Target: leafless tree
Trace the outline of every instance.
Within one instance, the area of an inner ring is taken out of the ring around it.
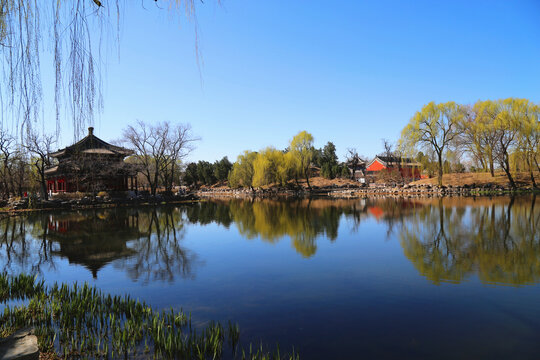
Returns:
[[[167,121],[153,125],[148,125],[142,121],[138,121],[136,127],[130,125],[123,131],[123,141],[135,151],[134,159],[140,165],[140,169],[149,184],[152,195],[155,195],[161,180],[167,191],[171,190],[175,175],[178,171],[178,162],[184,158],[194,149],[193,143],[198,140],[191,132],[191,128],[189,124],[177,124],[173,125]]]
[[[24,147],[21,146],[11,134],[4,130],[0,129],[0,196],[7,199],[12,195],[23,195],[23,190],[31,186],[29,179],[28,166],[28,157]]]
[[[165,122],[163,126],[169,129],[166,133],[170,135],[167,141],[167,154],[165,158],[165,162],[161,174],[162,180],[166,191],[171,191],[173,186],[174,180],[178,177],[182,160],[192,151],[194,150],[194,142],[200,139],[192,136],[191,126],[187,124],[172,126]]]
[[[48,199],[47,187],[46,183],[45,172],[46,169],[51,166],[52,162],[50,155],[52,152],[52,147],[56,141],[54,135],[45,134],[41,135],[36,132],[30,132],[27,136],[24,147],[32,156],[30,160],[36,171],[37,177],[37,181],[39,182],[41,194],[43,199]]]
[[[382,154],[380,155],[387,157],[394,157],[395,155],[394,147],[392,143],[387,139],[383,138],[381,140],[383,147],[384,150]]]
[[[146,283],[150,281],[173,281],[176,276],[180,276],[184,278],[195,278],[194,268],[199,264],[197,255],[183,246],[182,240],[185,235],[185,230],[182,219],[177,217],[181,214],[177,211],[166,210],[160,213],[155,210],[145,215],[148,219],[147,227],[144,232],[146,235],[140,237],[133,242],[133,248],[136,252],[134,256],[124,262],[128,271],[128,275],[134,279],[142,281]],[[141,224],[141,228],[145,225]]]
[[[12,192],[14,195],[23,196],[24,190],[30,188],[31,184],[29,171],[28,166],[28,156],[23,150],[25,149],[20,146],[18,146],[13,156],[12,161],[12,165],[10,175],[13,188]]]
[[[386,182],[403,182],[410,179],[405,179],[401,170],[404,159],[403,160],[401,148],[400,150],[399,147],[395,147],[388,139],[381,139],[384,151],[379,155],[387,158],[386,162],[387,161],[392,168],[383,170],[378,173],[378,177],[382,179]]]
[[[0,180],[2,189],[2,193],[4,198],[8,198],[10,194],[14,189],[13,180],[11,175],[13,164],[13,156],[16,150],[15,147],[15,138],[10,134],[6,131],[0,128],[0,154],[2,165],[0,171]]]
[[[346,158],[346,162],[349,167],[353,169],[351,173],[351,179],[353,179],[354,181],[355,172],[358,166],[364,161],[360,155],[358,153],[356,148],[348,148],[347,151]]]

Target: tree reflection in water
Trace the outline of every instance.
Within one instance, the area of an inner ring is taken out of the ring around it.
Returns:
[[[257,200],[255,201],[235,201],[230,203],[230,210],[233,219],[241,234],[249,239],[258,237],[267,242],[275,242],[286,236],[290,238],[293,246],[298,253],[307,258],[312,256],[317,252],[316,238],[323,235],[332,241],[337,239],[338,233],[339,219],[343,211],[335,204],[321,200],[274,201],[270,200],[263,201]]]
[[[213,222],[220,224],[228,228],[231,223],[235,224],[240,234],[247,239],[259,238],[266,242],[275,243],[286,237],[290,238],[293,246],[298,253],[307,258],[313,256],[317,251],[316,238],[322,235],[333,241],[337,238],[340,217],[348,207],[344,206],[343,201],[324,200],[320,199],[316,200],[274,200],[262,199],[240,200],[236,199],[229,201],[216,201],[199,203],[187,209],[187,217],[191,223],[207,224]],[[352,202],[346,202],[349,206]]]
[[[6,218],[0,221],[1,240],[0,245],[0,263],[2,270],[11,273],[41,273],[46,270],[55,270],[57,258],[65,258],[71,263],[80,265],[88,269],[95,279],[103,267],[113,262],[117,268],[125,270],[132,279],[145,281],[158,280],[173,280],[175,276],[192,277],[192,268],[196,257],[188,250],[183,248],[180,243],[184,235],[181,211],[173,208],[162,208],[143,211],[121,209],[55,213],[47,214],[43,213],[26,217],[16,217]]]
[[[0,269],[5,272],[12,273],[18,273],[22,272],[33,273],[41,273],[42,268],[53,270],[57,267],[51,254],[52,250],[52,243],[47,240],[47,229],[43,222],[36,226],[31,226],[20,217],[7,217],[0,220]],[[40,228],[46,229],[40,232]],[[29,238],[34,240],[27,240]]]
[[[296,252],[307,259],[316,255],[318,241],[337,241],[339,225],[344,226],[344,219],[348,220],[346,229],[355,233],[355,239],[361,240],[363,236],[362,223],[369,218],[377,220],[385,229],[387,237],[399,239],[405,255],[420,273],[434,283],[462,281],[472,274],[477,274],[482,282],[518,285],[536,283],[540,280],[540,235],[538,231],[540,212],[536,206],[536,196],[524,197],[415,199],[411,200],[390,198],[351,200],[314,199],[292,200],[247,200],[211,201],[173,207],[103,210],[43,214],[0,219],[0,269],[13,273],[38,273],[44,270],[55,270],[55,260],[61,257],[90,270],[95,277],[105,265],[112,263],[117,270],[125,271],[132,279],[147,282],[158,280],[172,282],[177,276],[191,278],[195,276],[195,266],[200,263],[195,253],[182,245],[188,223],[203,225],[213,223],[228,228],[234,225],[242,237],[273,243],[289,238]]]
[[[134,252],[133,256],[116,263],[117,268],[126,269],[131,278],[146,282],[158,280],[172,281],[177,275],[194,278],[193,266],[196,261],[196,255],[181,245],[181,240],[185,237],[184,221],[181,209],[166,207],[139,215],[139,222],[140,236],[130,242],[130,249]]]
[[[519,198],[497,198],[493,200],[482,199],[479,204],[469,203],[458,206],[441,200],[425,206],[412,214],[406,221],[402,222],[398,234],[406,256],[422,274],[436,284],[447,281],[459,283],[473,273],[477,273],[481,281],[488,283],[497,283],[513,285],[522,285],[536,283],[540,280],[540,234],[537,230],[540,219],[540,212],[535,208],[536,196]]]

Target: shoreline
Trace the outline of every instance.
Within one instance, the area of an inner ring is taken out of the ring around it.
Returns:
[[[540,194],[540,189],[529,188],[521,188],[513,189],[501,186],[445,186],[441,187],[428,185],[406,185],[393,187],[389,186],[324,188],[293,190],[274,188],[249,190],[251,189],[210,189],[198,190],[184,195],[171,198],[145,199],[91,199],[86,198],[68,201],[48,200],[43,204],[39,202],[35,208],[28,208],[28,199],[14,201],[15,205],[0,208],[0,218],[38,212],[53,211],[103,209],[125,207],[143,207],[180,204],[189,204],[214,198],[218,199],[245,198],[274,198],[289,199],[313,197],[335,199],[357,199],[373,197],[396,197],[400,198],[465,197],[488,196],[508,196],[528,194]]]
[[[467,185],[461,186],[442,186],[422,185],[384,186],[361,187],[321,188],[313,189],[310,191],[306,189],[300,190],[290,190],[274,188],[253,190],[243,189],[214,189],[200,190],[193,193],[200,198],[236,198],[253,197],[262,198],[279,197],[283,198],[306,197],[353,198],[364,198],[374,196],[425,197],[473,196],[508,196],[532,193],[540,193],[540,189],[535,189],[531,187],[513,189],[508,187],[493,185],[471,186]]]
[[[89,202],[79,200],[63,201],[58,203],[54,206],[47,206],[32,208],[0,208],[0,218],[12,216],[18,216],[23,214],[41,212],[88,210],[97,209],[123,208],[136,207],[145,207],[176,204],[186,204],[195,203],[201,200],[192,194],[187,194],[187,195],[170,199],[161,199],[152,201],[151,199],[138,200],[136,199],[120,199],[96,200]],[[53,200],[48,200],[47,203],[56,202]]]

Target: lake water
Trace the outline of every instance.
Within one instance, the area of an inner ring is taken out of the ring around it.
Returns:
[[[158,308],[172,307],[191,312],[194,322],[203,324],[210,320],[238,322],[243,342],[279,344],[282,350],[297,349],[303,359],[480,359],[540,359],[540,205],[533,196],[520,197],[419,199],[307,200],[235,200],[211,201],[172,207],[117,209],[43,213],[0,220],[0,271],[36,273],[47,282],[88,282],[107,292],[118,294],[128,293]]]

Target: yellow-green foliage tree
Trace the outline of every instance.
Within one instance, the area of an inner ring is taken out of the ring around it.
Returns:
[[[249,151],[245,151],[244,153],[238,156],[237,160],[234,164],[228,178],[229,182],[229,186],[234,188],[241,187],[253,187],[254,166],[254,162],[257,156],[257,152]]]
[[[276,184],[283,186],[285,185],[289,179],[289,163],[286,159],[286,154],[271,147],[269,147],[259,152],[254,162],[253,187],[260,187],[265,185]]]
[[[495,176],[495,167],[494,150],[496,146],[497,140],[495,129],[493,125],[496,118],[499,112],[499,107],[496,101],[486,100],[488,101],[479,101],[471,107],[464,107],[466,113],[459,125],[459,143],[462,149],[466,151],[470,154],[472,159],[476,161],[485,172],[489,170],[491,176]]]
[[[281,151],[271,147],[266,148],[259,152],[251,152],[247,151],[243,154],[239,156],[229,175],[229,186],[234,188],[239,187],[261,187],[267,185],[271,185],[286,186],[291,179],[295,179],[298,186],[298,178],[306,178],[308,187],[311,188],[309,183],[310,169],[314,151],[313,144],[313,136],[305,131],[302,131],[293,138],[289,145],[289,150],[285,151]]]
[[[298,182],[297,169],[299,168],[298,161],[298,160],[292,152],[289,151],[285,153],[284,160],[285,164],[284,166],[287,170],[287,181],[292,180],[290,179],[295,179],[297,185],[298,187]]]
[[[312,135],[305,131],[303,131],[294,136],[289,145],[290,151],[292,155],[292,161],[294,166],[295,178],[296,180],[299,177],[305,178],[308,186],[311,190],[311,187],[309,182],[311,162],[313,158],[314,150],[313,143],[314,139]]]
[[[508,98],[503,100],[498,100],[499,111],[493,123],[496,139],[496,145],[494,151],[494,155],[498,163],[505,173],[512,188],[517,188],[516,184],[511,173],[510,160],[512,152],[517,145],[521,132],[521,128],[524,121],[524,115],[529,105],[529,101],[525,99]]]
[[[437,104],[432,102],[426,105],[412,117],[408,125],[403,129],[399,145],[402,151],[412,153],[416,152],[417,146],[432,151],[436,154],[437,160],[438,184],[442,187],[443,163],[443,157],[446,151],[453,143],[458,133],[457,130],[458,124],[463,117],[464,111],[459,105],[454,102],[450,102]]]
[[[469,107],[466,115],[459,124],[460,144],[464,150],[486,170],[488,169],[494,177],[495,163],[505,172],[512,187],[517,187],[511,171],[528,171],[533,186],[538,187],[534,175],[535,170],[540,171],[539,161],[540,155],[540,132],[539,117],[540,107],[527,99],[507,98],[508,99],[479,101],[473,107]]]
[[[514,102],[514,106],[518,107],[519,129],[516,151],[516,157],[520,159],[529,173],[533,187],[537,188],[538,187],[534,177],[535,168],[540,171],[540,168],[538,159],[539,155],[538,151],[540,146],[540,125],[539,121],[540,113],[540,107],[526,99],[521,99]]]

